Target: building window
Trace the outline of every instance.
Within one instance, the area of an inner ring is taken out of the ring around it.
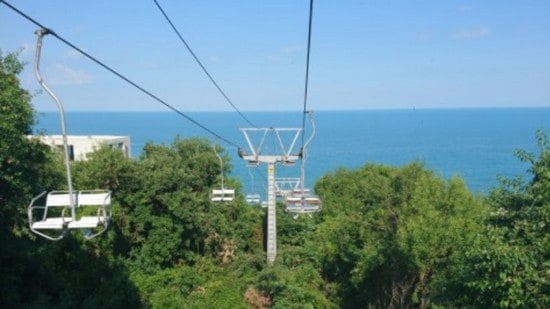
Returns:
[[[68,145],[69,160],[72,161],[74,161],[75,157],[74,153],[74,149],[73,145]]]
[[[74,149],[73,145],[68,145],[68,153],[69,161],[74,161]],[[58,148],[63,154],[64,150],[64,146],[63,145],[59,145],[55,148]]]

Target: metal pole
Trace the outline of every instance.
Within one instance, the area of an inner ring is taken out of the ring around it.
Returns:
[[[220,162],[221,178],[221,188],[223,192],[224,190],[224,170],[223,161],[222,157],[218,154],[216,147],[216,142],[214,145],[214,151]],[[225,195],[225,193],[221,193],[224,195]]]
[[[267,163],[268,173],[268,200],[267,233],[267,260],[269,264],[273,264],[276,258],[277,252],[277,246],[276,223],[276,209],[275,186],[275,161],[271,161]]]
[[[316,132],[316,129],[315,124],[313,118],[313,112],[309,111],[305,113],[309,115],[312,131],[311,135],[303,146],[302,150],[301,169],[301,184],[302,204],[302,208],[305,204],[305,166],[307,158],[307,148],[314,137]]]
[[[71,216],[73,220],[76,220],[75,203],[73,193],[73,188],[72,184],[70,166],[70,162],[66,129],[66,125],[64,111],[63,106],[61,102],[58,98],[50,89],[45,83],[42,78],[40,74],[39,68],[41,51],[42,45],[42,40],[43,36],[49,34],[49,30],[45,29],[40,29],[35,32],[38,36],[37,41],[36,53],[35,58],[35,74],[37,78],[39,83],[46,92],[53,98],[57,105],[59,111],[61,123],[61,128],[64,150],[64,158],[66,170],[67,182],[69,194],[69,200],[71,208]]]

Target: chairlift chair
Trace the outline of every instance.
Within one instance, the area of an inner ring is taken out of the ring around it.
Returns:
[[[245,198],[247,203],[250,205],[260,205],[261,203],[261,196],[258,194],[247,194]]]
[[[67,229],[68,223],[72,221],[73,219],[71,215],[72,205],[77,199],[76,193],[73,193],[72,204],[69,191],[54,191],[48,192],[46,190],[32,199],[28,207],[28,214],[29,226],[32,232],[50,240],[59,240],[64,237]]]
[[[211,202],[231,202],[234,200],[235,196],[235,191],[234,189],[222,188],[214,188],[216,189],[212,189],[210,197]]]
[[[78,193],[77,206],[77,210],[80,210],[76,217],[76,220],[69,222],[67,227],[70,229],[86,229],[85,237],[89,239],[93,238],[101,234],[107,230],[112,213],[111,206],[111,192],[107,190],[89,190],[87,191],[81,191]]]
[[[88,240],[101,234],[107,229],[111,215],[111,192],[107,190],[91,190],[87,191],[73,192],[72,207],[69,191],[53,191],[49,192],[45,191],[32,199],[28,207],[28,214],[29,224],[31,231],[50,240],[58,240],[64,237],[68,230],[85,229],[87,232],[85,236]],[[73,208],[75,215],[73,218]]]
[[[290,195],[285,196],[285,203],[287,212],[302,214],[309,214],[321,211],[321,201],[318,196],[311,194],[310,190],[304,187],[305,185],[305,164],[307,157],[307,147],[315,135],[315,128],[312,112],[307,112],[310,118],[312,129],[312,133],[310,137],[304,145],[302,149],[300,188],[295,188]]]
[[[235,190],[231,188],[224,188],[224,175],[223,160],[216,150],[216,145],[214,145],[214,151],[220,162],[221,176],[221,187],[212,189],[210,196],[210,201],[216,203],[230,202],[234,201],[235,197]]]
[[[248,172],[250,176],[251,180],[251,193],[250,193],[245,196],[245,200],[248,204],[252,206],[256,206],[261,204],[261,198],[260,194],[256,193],[255,192],[255,186],[254,177],[251,171],[251,170],[249,166]]]
[[[295,178],[283,177],[281,178],[276,178],[275,181],[275,186],[276,192],[275,190],[276,197],[281,199],[282,201],[288,195],[294,191],[299,190],[300,186],[300,178]]]
[[[35,74],[40,85],[56,102],[60,115],[63,140],[64,157],[68,191],[45,191],[33,198],[27,208],[30,231],[47,239],[56,241],[61,239],[71,230],[85,230],[85,238],[90,239],[99,235],[107,229],[111,215],[111,192],[107,190],[82,191],[78,192],[73,189],[70,168],[70,162],[64,113],[63,106],[61,102],[45,83],[42,78],[39,71],[40,55],[43,36],[50,32],[45,29],[40,29],[35,33],[38,35],[35,62]]]
[[[309,194],[309,189],[305,189],[304,191],[295,191],[291,194],[286,197],[285,200],[286,211],[288,212],[302,214],[308,214],[318,212],[321,210],[321,201],[319,197],[315,195]]]

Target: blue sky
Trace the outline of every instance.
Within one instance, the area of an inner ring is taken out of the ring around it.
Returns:
[[[314,110],[537,106],[550,106],[550,1],[392,1],[316,0],[314,8],[308,108]],[[303,106],[304,80],[309,0],[176,1],[158,0],[161,5],[199,58],[233,103],[241,110],[300,110]],[[152,1],[35,1],[9,0],[8,2],[53,30],[59,35],[182,111],[233,110],[184,47]],[[168,110],[163,106],[53,37],[48,35],[45,39],[41,64],[43,77],[64,103],[67,110]],[[35,26],[0,3],[0,48],[4,53],[23,48],[21,58],[32,64],[36,39]],[[32,91],[39,89],[30,64],[21,76],[23,87]],[[55,109],[55,104],[43,93],[32,101],[39,111]]]

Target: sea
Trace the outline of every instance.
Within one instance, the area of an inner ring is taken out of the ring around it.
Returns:
[[[288,149],[294,139],[294,130],[281,130],[281,142],[276,139],[263,139],[256,133],[251,133],[251,142],[255,148],[262,142],[262,154],[277,155],[281,153],[281,143],[286,150],[296,154],[302,145],[314,134],[306,149],[306,160],[303,165],[305,186],[312,189],[319,178],[340,168],[355,169],[369,163],[400,166],[416,161],[422,162],[426,168],[446,179],[456,175],[462,177],[473,193],[486,194],[498,184],[497,176],[509,178],[519,176],[529,179],[529,165],[514,157],[514,151],[520,149],[537,154],[536,131],[540,128],[550,137],[550,107],[535,108],[492,108],[432,109],[317,111],[313,114],[314,124],[299,111],[266,112],[185,112],[181,114],[169,111],[149,112],[124,111],[86,112],[65,112],[68,135],[114,135],[129,136],[131,141],[131,156],[138,159],[146,143],[170,145],[177,136],[181,138],[198,137],[207,139],[222,146],[230,157],[231,173],[224,176],[240,180],[244,194],[258,193],[265,197],[267,184],[267,167],[264,163],[256,167],[250,167],[238,156],[237,145],[250,152],[242,128],[300,128],[305,127],[304,134],[297,137],[294,149]],[[60,134],[60,120],[58,112],[38,112],[35,133]],[[292,167],[276,164],[275,177],[301,177],[301,165],[300,162]]]

